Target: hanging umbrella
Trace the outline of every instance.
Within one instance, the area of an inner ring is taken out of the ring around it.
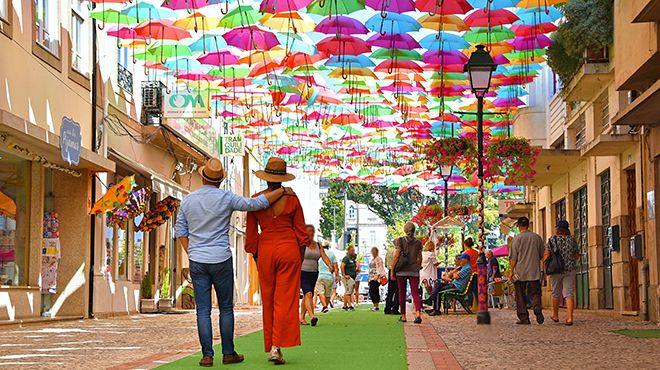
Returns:
[[[194,12],[196,13],[191,14],[186,17],[177,19],[174,23],[174,26],[184,29],[189,30],[195,30],[196,33],[200,29],[208,31],[217,28],[220,22],[220,18],[210,17],[198,12]]]
[[[314,31],[316,24],[307,14],[294,11],[289,12],[281,12],[273,14],[266,14],[259,20],[263,25],[279,31],[298,33],[310,32]]]
[[[94,205],[88,213],[96,215],[106,213],[114,209],[118,209],[125,204],[136,185],[134,176],[126,176],[118,183],[107,190],[106,194],[101,197]]]
[[[229,0],[165,0],[162,5],[164,7],[175,10],[190,10],[199,9],[209,5],[218,4]]]
[[[508,42],[517,50],[543,49],[551,45],[552,41],[550,38],[543,34],[537,34],[539,35],[525,36],[519,36]]]
[[[173,19],[177,18],[177,14],[173,10],[155,6],[146,2],[136,2],[135,4],[127,7],[120,12],[123,14],[141,20]]]
[[[384,12],[373,16],[364,24],[367,28],[373,31],[382,33],[389,32],[387,33],[398,34],[417,31],[421,28],[420,24],[413,18],[407,15],[390,12]]]
[[[393,59],[399,61],[422,60],[422,56],[418,51],[413,50],[389,49],[381,48],[371,54],[369,58],[378,59]]]
[[[196,59],[202,64],[210,65],[221,66],[233,65],[238,64],[238,57],[227,50],[219,51],[204,54]]]
[[[517,5],[517,7],[522,8],[532,8],[537,7],[539,8],[553,6],[558,4],[562,4],[568,2],[568,0],[520,0]]]
[[[510,28],[511,31],[515,33],[516,36],[527,36],[539,34],[545,34],[553,32],[558,28],[554,23],[549,22],[532,25],[527,25],[516,21]]]
[[[351,17],[339,15],[341,16],[335,16],[323,19],[316,27],[314,31],[327,34],[342,34],[346,35],[361,34],[366,34],[370,31],[359,21]]]
[[[505,40],[514,38],[515,34],[509,29],[505,27],[494,29],[489,29],[487,26],[482,28],[473,28],[465,33],[462,37],[467,41],[476,44],[480,44],[500,42]]]
[[[417,0],[415,5],[418,10],[422,11],[427,12],[431,15],[442,14],[440,15],[461,14],[465,14],[474,8],[465,0]]]
[[[489,8],[487,9],[493,10],[505,8],[511,8],[515,7],[520,0],[468,0],[472,7],[476,9],[480,8],[484,9]]]
[[[431,50],[458,50],[468,48],[470,45],[470,43],[458,35],[446,32],[439,32],[441,33],[426,35],[419,43],[423,48]]]
[[[365,0],[353,0],[349,1],[341,0],[315,0],[307,6],[307,13],[316,14],[324,16],[330,16],[353,13],[359,10],[365,9]]]
[[[262,0],[260,7],[260,12],[275,13],[288,12],[295,11],[299,10],[308,6],[311,0]]]
[[[421,73],[423,72],[423,68],[415,62],[411,60],[386,60],[380,63],[373,69],[377,72],[390,72],[396,69],[400,71]]]
[[[409,50],[416,49],[421,47],[419,43],[411,36],[407,34],[389,34],[387,33],[383,34],[377,33],[369,38],[367,42],[374,46],[386,48],[395,49]]]
[[[423,56],[423,61],[427,63],[438,65],[446,65],[463,64],[467,63],[468,59],[466,55],[459,51],[428,50],[430,51],[425,52]]]
[[[280,44],[276,36],[271,32],[260,28],[256,26],[248,26],[248,27],[232,29],[223,35],[223,37],[226,41],[228,45],[234,46],[243,50],[268,50]]]
[[[135,29],[135,31],[138,35],[161,40],[182,40],[190,37],[190,32],[174,26],[172,21],[168,20],[153,20],[140,23]]]
[[[522,9],[518,9],[517,14],[521,23],[531,25],[550,22],[554,22],[558,20],[563,17],[563,13],[557,9],[550,6],[546,7],[542,6],[541,7]]]
[[[138,228],[139,231],[146,232],[150,231],[165,223],[167,220],[175,214],[180,204],[179,200],[170,196],[156,203],[156,205],[149,211],[145,214]]]
[[[220,27],[227,28],[243,27],[256,24],[257,22],[262,16],[260,12],[251,6],[245,5],[240,5],[227,13],[226,15],[222,17],[218,26]]]
[[[352,67],[366,68],[375,66],[372,60],[364,55],[340,55],[330,57],[325,63],[326,66],[343,67],[341,66]]]
[[[477,9],[466,16],[465,23],[471,27],[491,27],[511,24],[519,19],[517,15],[506,9],[498,9],[485,12],[481,9]]]
[[[146,18],[140,19],[124,14],[117,10],[113,9],[106,9],[108,10],[94,11],[89,13],[90,18],[95,19],[101,21],[105,23],[118,24],[134,24],[140,22]]]
[[[449,31],[460,32],[469,30],[470,27],[466,25],[462,19],[455,15],[442,15],[438,14],[432,15],[426,14],[418,19],[418,21],[422,27],[436,31]]]
[[[191,50],[195,52],[218,51],[223,50],[227,48],[227,43],[221,35],[213,34],[204,34],[199,38],[188,45]]]
[[[342,35],[338,37],[331,36],[324,39],[317,43],[317,49],[322,52],[324,52],[329,55],[358,55],[372,51],[371,50],[371,46],[365,41],[355,37],[347,35]]]
[[[366,0],[365,2],[367,6],[377,11],[387,11],[397,13],[401,13],[415,11],[414,0]]]

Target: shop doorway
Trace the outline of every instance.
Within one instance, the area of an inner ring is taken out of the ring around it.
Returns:
[[[631,236],[635,235],[637,231],[636,218],[636,210],[637,206],[636,201],[636,172],[634,168],[632,169],[626,170],[627,192],[628,229]],[[639,281],[639,271],[638,260],[632,256],[629,255],[629,284],[630,310],[637,311],[640,309]]]
[[[611,225],[611,195],[610,170],[608,169],[600,175],[601,205],[601,213],[602,237],[601,241],[602,249],[603,281],[603,292],[604,298],[603,307],[607,309],[613,309],[613,293],[612,270],[612,255],[609,241],[608,230]]]
[[[574,235],[580,251],[580,258],[576,278],[576,308],[589,308],[589,279],[588,272],[589,268],[588,261],[588,231],[587,208],[587,188],[585,186],[573,193],[573,211]]]

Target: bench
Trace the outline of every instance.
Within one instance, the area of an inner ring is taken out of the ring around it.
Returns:
[[[463,291],[448,291],[442,292],[438,295],[438,299],[442,304],[444,308],[444,313],[448,315],[449,307],[449,301],[452,300],[459,303],[468,315],[473,313],[473,312],[468,301],[468,297],[471,293],[472,284],[476,282],[475,278],[476,274],[472,274],[468,282],[468,283]]]

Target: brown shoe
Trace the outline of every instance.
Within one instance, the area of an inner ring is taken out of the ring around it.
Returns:
[[[204,367],[212,367],[213,365],[213,357],[205,356],[199,361],[199,366]]]
[[[233,354],[223,355],[223,364],[229,364],[240,363],[244,361],[244,356],[235,352]]]

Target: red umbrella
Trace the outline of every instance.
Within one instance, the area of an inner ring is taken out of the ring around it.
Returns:
[[[136,34],[141,36],[163,40],[180,40],[192,37],[189,32],[173,25],[173,21],[169,20],[150,20],[141,23],[135,27]]]
[[[292,54],[285,58],[284,65],[289,68],[292,69],[299,67],[308,65],[313,64],[327,58],[327,55],[320,53],[312,55],[309,55],[301,52],[297,52]]]
[[[224,34],[223,37],[228,44],[243,50],[268,50],[280,44],[277,38],[272,32],[270,32],[253,25],[252,26],[237,28],[231,30]]]
[[[469,4],[467,0],[417,0],[415,6],[418,10],[427,12],[431,15],[439,14],[443,15],[458,14],[464,14],[473,9],[473,7]]]
[[[370,52],[372,47],[365,41],[355,37],[347,35],[340,35],[338,39],[336,36],[328,37],[320,41],[317,45],[317,49],[322,52],[324,52],[329,55],[358,55]]]
[[[238,64],[238,57],[227,50],[222,50],[224,51],[211,52],[198,57],[198,61],[203,64],[210,65],[221,66]]]
[[[118,27],[114,26],[107,30],[107,35],[123,39],[145,39],[148,37],[144,36],[138,35],[134,29],[130,27],[124,26]]]
[[[410,60],[385,60],[376,66],[374,70],[377,72],[385,72],[392,73],[395,68],[401,72],[414,72],[421,73],[424,71],[422,67],[414,61]]]
[[[311,0],[262,0],[260,7],[260,12],[265,13],[263,12],[272,13],[287,12],[299,10],[305,7],[311,3]]]
[[[508,10],[504,9],[500,9],[485,11],[482,9],[478,9],[467,15],[465,19],[464,18],[465,23],[471,27],[488,27],[512,24],[512,23],[520,19],[515,14]]]
[[[546,34],[554,31],[558,28],[555,24],[549,22],[543,23],[537,25],[533,25],[517,24],[512,25],[510,29],[518,36],[530,36],[540,34]]]

